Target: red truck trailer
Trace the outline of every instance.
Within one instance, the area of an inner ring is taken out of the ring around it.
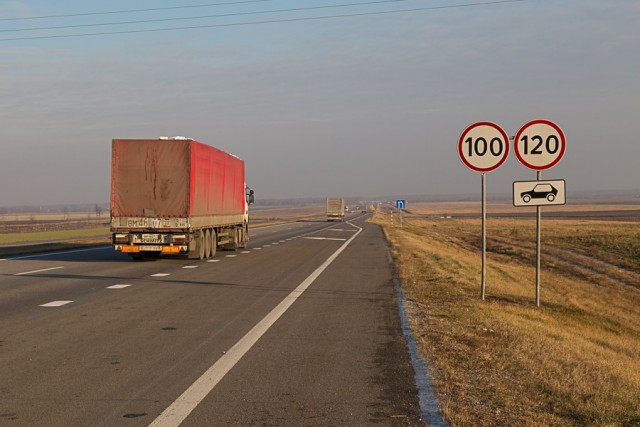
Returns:
[[[253,191],[245,187],[244,160],[215,148],[187,138],[157,139],[113,139],[112,144],[111,195],[111,230],[114,249],[128,254],[133,258],[155,257],[161,254],[187,254],[189,258],[198,259],[212,257],[218,249],[235,249],[245,247],[248,241],[248,207],[253,201]]]

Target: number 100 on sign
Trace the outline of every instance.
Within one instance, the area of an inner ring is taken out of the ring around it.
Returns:
[[[495,124],[490,122],[478,122],[467,127],[462,133],[458,142],[458,152],[462,162],[471,169],[478,172],[488,172],[496,169],[504,163],[508,156],[509,152],[509,143],[508,136],[502,128]]]

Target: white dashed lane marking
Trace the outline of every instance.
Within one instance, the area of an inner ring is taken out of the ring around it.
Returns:
[[[237,255],[226,255],[227,258],[230,258],[237,257]]]
[[[72,301],[55,301],[40,305],[42,307],[58,307],[74,302]]]
[[[122,289],[132,286],[129,284],[115,284],[117,285],[108,286],[107,289]]]
[[[151,275],[151,277],[163,277],[168,276],[171,274],[169,273],[159,273]]]
[[[184,266],[181,268],[186,269],[194,269],[199,267],[196,265],[187,265],[189,266]]]
[[[206,262],[211,263],[215,263],[221,261],[218,259],[211,259],[213,260],[209,260]]]
[[[65,268],[61,266],[59,267],[55,267],[44,269],[37,270],[26,272],[14,274],[16,276],[26,275],[36,273],[60,269]]]
[[[251,253],[251,251],[243,251],[240,253],[245,254]]]

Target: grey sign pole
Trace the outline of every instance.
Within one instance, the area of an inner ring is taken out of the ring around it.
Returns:
[[[481,194],[482,202],[482,262],[481,285],[481,299],[485,301],[485,294],[486,272],[486,173],[481,173],[482,181],[482,196]]]
[[[458,141],[458,153],[462,162],[473,171],[481,173],[482,185],[482,257],[481,284],[480,299],[485,300],[486,273],[486,173],[494,170],[501,166],[507,158],[509,153],[509,139],[505,131],[496,124],[489,122],[477,122],[465,128]]]
[[[541,182],[541,171],[551,168],[561,160],[565,152],[566,146],[566,141],[564,133],[560,127],[549,120],[540,119],[528,122],[519,129],[514,139],[514,149],[517,159],[526,167],[537,171],[537,182]],[[540,282],[541,246],[541,204],[536,202],[536,288],[535,293],[536,307],[540,307]],[[534,197],[539,197],[532,193],[521,197],[524,204],[532,201]],[[553,202],[558,194],[558,190],[549,184],[556,191],[551,194],[551,198],[546,197],[549,202]],[[535,192],[539,184],[530,191]],[[564,199],[564,187],[562,196]]]
[[[535,296],[536,307],[540,307],[541,269],[541,212],[543,206],[554,205],[564,205],[566,202],[566,188],[564,180],[557,180],[541,181],[541,171],[537,171],[537,180],[533,181],[513,182],[513,203],[515,207],[536,206],[536,273]]]
[[[535,298],[537,307],[540,307],[540,278],[541,256],[541,206],[536,206],[536,271],[536,296]],[[541,171],[537,171],[537,181],[541,181]]]

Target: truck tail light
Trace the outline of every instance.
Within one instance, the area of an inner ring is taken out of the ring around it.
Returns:
[[[125,244],[128,243],[128,234],[114,234],[114,241],[113,243]]]
[[[178,244],[182,244],[186,243],[186,240],[187,236],[185,235],[173,235],[172,238],[172,242]]]

